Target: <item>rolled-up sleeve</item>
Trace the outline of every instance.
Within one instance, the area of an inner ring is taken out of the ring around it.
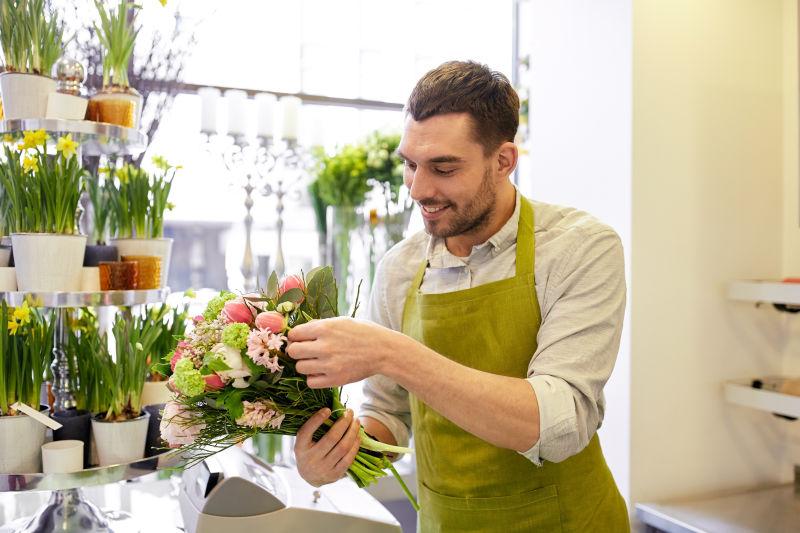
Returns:
[[[570,252],[563,254],[558,267],[551,272],[542,302],[542,321],[538,335],[538,346],[529,366],[528,379],[537,397],[539,407],[540,439],[532,448],[520,453],[539,466],[543,461],[560,462],[583,450],[602,423],[605,407],[603,389],[613,369],[619,348],[626,301],[626,291],[623,249],[619,237],[611,229],[578,238]]]
[[[407,446],[410,440],[411,428],[411,416],[408,392],[391,379],[381,375],[375,375],[366,379],[363,383],[363,392],[365,399],[361,407],[359,415],[373,418],[384,424],[394,436],[398,446]],[[367,313],[367,319],[386,328],[398,329],[398,325],[391,323],[386,297],[385,264],[382,260],[377,267]]]

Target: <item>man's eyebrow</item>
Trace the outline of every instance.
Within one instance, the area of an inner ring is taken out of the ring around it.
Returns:
[[[458,156],[454,155],[441,155],[427,160],[428,163],[459,163],[464,161],[464,159]],[[396,155],[405,161],[411,160],[398,149],[395,152]]]

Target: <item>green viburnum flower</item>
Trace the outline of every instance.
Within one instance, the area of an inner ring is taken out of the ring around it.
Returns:
[[[223,291],[218,296],[211,299],[203,315],[204,319],[207,321],[212,321],[217,319],[219,314],[222,310],[226,302],[235,298],[235,294],[227,291]]]
[[[184,291],[184,296],[186,296],[188,298],[196,298],[196,292],[193,288],[189,288]]]
[[[248,325],[243,323],[231,323],[224,328],[222,334],[222,342],[227,345],[240,350],[247,346],[247,339],[250,332],[250,329]]]
[[[191,360],[186,357],[176,363],[174,374],[174,384],[180,393],[190,397],[202,394],[205,390],[205,381],[199,370],[196,370]]]

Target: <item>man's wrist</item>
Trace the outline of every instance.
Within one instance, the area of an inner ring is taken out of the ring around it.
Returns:
[[[399,332],[393,331],[391,341],[385,344],[380,352],[378,364],[378,373],[393,379],[397,378],[398,361],[410,356],[410,348],[409,344],[413,341],[408,337]]]

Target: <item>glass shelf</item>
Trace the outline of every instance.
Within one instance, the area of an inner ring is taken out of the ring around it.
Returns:
[[[146,149],[148,141],[147,135],[135,129],[122,127],[110,124],[81,120],[41,119],[16,119],[0,121],[0,134],[39,130],[42,129],[57,136],[69,133],[75,141],[80,143],[83,155],[93,156],[106,155],[138,155]]]
[[[67,490],[90,486],[107,484],[135,479],[155,472],[162,469],[175,468],[181,464],[181,453],[177,450],[170,450],[153,456],[121,464],[90,468],[71,473],[47,474],[40,473],[18,474],[0,474],[0,492],[17,492]]]
[[[169,287],[160,289],[144,290],[108,291],[88,292],[0,292],[0,301],[4,301],[9,305],[15,307],[26,301],[30,307],[63,308],[92,307],[115,306],[126,306],[164,302],[170,293]]]

